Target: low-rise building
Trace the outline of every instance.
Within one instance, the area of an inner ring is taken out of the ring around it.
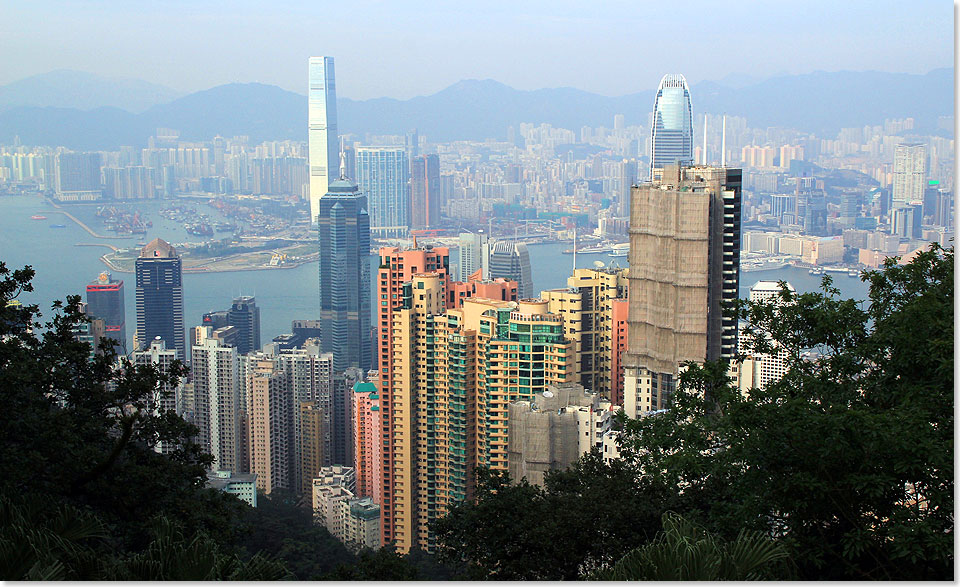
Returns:
[[[248,503],[252,507],[257,507],[256,473],[246,473],[240,474],[227,470],[220,470],[208,474],[207,479],[207,486],[217,489],[229,494],[235,495],[240,499]]]

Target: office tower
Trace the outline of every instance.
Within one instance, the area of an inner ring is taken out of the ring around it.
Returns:
[[[132,362],[136,365],[150,365],[155,367],[162,373],[168,373],[174,361],[180,360],[180,354],[176,349],[168,348],[164,340],[158,337],[151,341],[148,348],[133,353]],[[180,404],[183,391],[183,379],[175,383],[171,382],[164,383],[153,403],[155,410],[159,412],[164,411],[176,412]],[[177,449],[175,445],[159,441],[153,450],[162,453],[170,453]]]
[[[618,367],[618,345],[615,339],[618,330],[624,327],[621,311],[615,312],[615,301],[627,299],[629,286],[627,269],[576,269],[568,281],[568,288],[542,291],[541,299],[547,301],[550,313],[564,317],[564,332],[566,337],[575,343],[575,360],[580,376],[579,382],[585,389],[607,399],[618,399],[619,389],[615,390]]]
[[[618,406],[585,389],[578,384],[549,385],[547,390],[530,399],[510,403],[508,407],[508,471],[512,481],[517,482],[525,478],[531,484],[543,486],[545,474],[550,470],[565,469],[594,448],[599,447],[605,458],[616,458],[616,442],[613,425]]]
[[[409,165],[406,153],[403,147],[359,146],[356,153],[357,181],[360,190],[366,197],[369,208],[371,230],[382,237],[403,236],[407,233],[410,224],[409,207]]]
[[[771,354],[764,354],[748,351],[747,347],[750,342],[745,333],[741,333],[738,339],[738,352],[741,358],[740,365],[731,365],[731,371],[735,373],[735,381],[742,393],[747,394],[754,388],[762,388],[772,382],[779,380],[786,374],[790,357],[787,350],[768,338],[775,352]],[[768,302],[781,303],[780,298],[781,286],[780,282],[762,280],[755,283],[750,289],[749,298],[751,302]],[[791,284],[787,283],[787,289],[795,295],[797,291]]]
[[[233,300],[231,308],[227,310],[228,324],[237,328],[238,332],[237,352],[242,355],[260,349],[260,311],[256,304],[256,299],[252,296],[239,296]]]
[[[97,280],[87,285],[86,290],[87,312],[91,315],[103,320],[106,337],[117,341],[115,348],[118,354],[126,354],[126,337],[124,293],[123,280],[114,280],[109,272],[104,271],[100,273]]]
[[[300,432],[299,437],[300,455],[300,486],[302,494],[309,495],[312,491],[314,477],[318,476],[324,462],[324,417],[323,410],[316,401],[304,401],[299,403]]]
[[[246,374],[245,388],[249,464],[250,472],[257,474],[257,489],[267,494],[278,488],[294,488],[294,442],[293,394],[288,390],[287,379],[275,360],[258,358],[249,362]]]
[[[85,153],[64,152],[57,154],[55,161],[56,172],[55,197],[62,201],[87,201],[100,199],[102,194],[101,173],[101,161],[99,153]]]
[[[315,223],[320,210],[319,203],[320,198],[327,193],[331,175],[338,169],[339,159],[339,140],[338,136],[335,82],[333,57],[310,57],[308,64],[309,73],[308,104],[308,139],[311,223]]]
[[[573,383],[579,378],[574,360],[574,342],[564,337],[564,316],[548,313],[546,301],[528,300],[513,302],[478,298],[465,300],[461,308],[444,310],[444,283],[439,273],[419,273],[403,286],[402,305],[392,316],[393,360],[388,369],[392,382],[390,402],[392,435],[384,442],[391,450],[384,462],[382,513],[390,509],[390,517],[383,516],[384,540],[393,540],[403,553],[416,546],[429,551],[436,547],[429,525],[456,502],[474,497],[476,466],[488,466],[496,470],[507,470],[507,414],[509,402],[532,398],[552,384]],[[386,407],[386,396],[380,406]]]
[[[393,410],[394,386],[392,372],[393,340],[394,333],[392,327],[393,315],[401,306],[404,287],[418,272],[436,272],[441,275],[445,291],[449,269],[449,249],[442,247],[434,248],[428,245],[421,248],[405,250],[394,247],[381,247],[379,251],[380,260],[378,274],[378,319],[377,323],[378,341],[377,360],[379,372],[380,406],[383,429],[394,430],[395,414]],[[383,500],[380,504],[384,531],[382,538],[383,545],[393,539],[393,479],[394,447],[391,436],[385,436],[382,440],[383,473],[382,478]]]
[[[158,337],[165,341],[167,347],[176,350],[181,360],[186,360],[186,346],[183,311],[182,263],[174,248],[162,239],[156,238],[142,249],[135,263],[136,279],[136,299],[137,323],[135,344],[142,348]]]
[[[439,159],[438,155],[433,154],[414,157],[411,161],[411,182],[410,229],[428,229],[437,227],[440,220],[440,180]]]
[[[737,322],[734,316],[723,316],[724,308],[737,300],[739,280],[741,170],[699,166],[666,166],[661,179],[635,187],[632,196],[629,284],[629,351],[624,358],[624,409],[630,417],[669,407],[681,362],[734,358],[737,348]]]
[[[214,311],[203,314],[201,322],[201,326],[209,326],[215,330],[230,325],[229,318],[229,310],[224,310],[220,311]]]
[[[892,214],[891,233],[903,239],[914,240],[922,237],[922,204],[918,202],[914,203],[898,204],[893,207]]]
[[[654,105],[651,129],[651,152],[650,179],[655,178],[666,165],[693,164],[693,142],[692,109],[689,91],[685,78],[678,74],[667,74],[662,78],[658,87]]]
[[[630,188],[636,183],[638,176],[637,162],[634,160],[625,159],[617,164],[618,182],[618,202],[617,215],[620,217],[628,217],[630,212]]]
[[[375,378],[371,381],[354,384],[353,395],[355,424],[354,430],[355,466],[357,478],[357,495],[372,498],[373,502],[379,505],[383,500],[381,480],[382,458],[382,438],[380,404],[380,396],[377,389],[378,379]]]
[[[356,184],[343,177],[330,183],[328,192],[318,200],[319,210],[317,215],[319,247],[319,282],[321,350],[333,353],[335,362],[334,369],[340,372],[350,367],[369,368],[372,358],[370,334],[371,305],[369,256],[370,244],[370,218],[367,212],[367,197],[359,192]]]
[[[484,276],[490,278],[502,278],[516,281],[518,285],[518,295],[520,299],[533,298],[533,283],[528,250],[525,243],[502,240],[488,243],[487,264],[490,273]]]
[[[243,440],[240,434],[240,389],[238,349],[226,344],[224,340],[212,337],[214,332],[210,327],[199,327],[197,341],[191,348],[191,370],[194,388],[194,423],[200,430],[201,446],[215,458],[211,470],[240,471],[240,444]]]
[[[897,144],[894,155],[894,162],[892,196],[893,204],[903,203],[904,204],[923,200],[923,192],[926,186],[927,156],[926,145],[913,143]]]
[[[486,234],[470,233],[461,233],[459,236],[459,263],[457,277],[458,281],[463,282],[467,282],[471,276],[479,270],[482,271],[482,276],[489,278],[489,268],[487,264],[487,244],[488,238]]]

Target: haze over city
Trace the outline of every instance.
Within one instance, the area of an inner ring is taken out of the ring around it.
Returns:
[[[944,2],[650,2],[328,3],[41,1],[0,6],[0,580],[410,580],[479,581],[949,580],[954,578],[954,256],[957,177],[953,14]]]
[[[0,4],[0,52],[4,57],[0,85],[58,69],[76,69],[104,76],[140,79],[187,93],[230,82],[261,82],[305,94],[302,62],[309,55],[336,55],[341,72],[337,87],[341,98],[409,97],[431,94],[462,79],[493,79],[522,90],[568,86],[613,97],[654,88],[663,71],[684,71],[689,83],[725,79],[735,85],[780,74],[869,70],[918,74],[952,65],[953,15],[951,3],[936,0],[855,2],[813,1],[716,3],[707,1],[655,2],[491,2],[475,3],[403,2],[195,2],[180,0],[143,5],[113,0],[73,3],[43,1]]]

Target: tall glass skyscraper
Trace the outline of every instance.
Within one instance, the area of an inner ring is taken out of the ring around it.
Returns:
[[[135,263],[136,283],[136,302],[137,324],[136,333],[138,350],[147,349],[157,337],[166,342],[166,348],[177,350],[179,360],[185,360],[186,352],[183,306],[182,267],[181,259],[171,245],[162,239],[156,238],[144,247]]]
[[[330,183],[328,193],[320,198],[318,220],[321,351],[333,353],[335,372],[341,372],[350,367],[369,368],[372,360],[371,317],[371,289],[369,259],[370,243],[370,222],[367,210],[367,199],[353,182],[342,177]]]
[[[490,276],[484,275],[487,279],[503,278],[517,281],[517,295],[520,300],[534,297],[533,285],[529,255],[526,244],[522,242],[514,242],[502,240],[488,243],[487,264]]]
[[[686,164],[693,164],[693,124],[692,109],[689,91],[685,78],[679,74],[667,74],[660,81],[655,100],[651,130],[651,152],[650,179],[655,178],[654,170],[662,170],[665,165]]]
[[[311,223],[315,223],[319,212],[319,199],[327,193],[330,177],[338,170],[339,155],[334,67],[333,57],[309,57],[308,117],[308,133],[310,200]]]
[[[401,146],[362,146],[357,148],[356,157],[357,181],[360,189],[367,197],[370,208],[370,226],[382,236],[401,236],[405,234],[410,224],[409,207],[409,165],[405,148]]]

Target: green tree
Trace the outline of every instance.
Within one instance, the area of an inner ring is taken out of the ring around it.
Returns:
[[[591,579],[611,581],[697,581],[786,579],[791,575],[786,547],[759,533],[741,530],[736,539],[728,543],[675,513],[669,512],[663,515],[663,531],[652,541],[631,551],[612,566],[594,574]]]
[[[789,547],[802,579],[945,579],[953,576],[953,252],[933,247],[902,267],[889,260],[883,270],[869,273],[870,295],[867,307],[853,300],[842,300],[828,278],[821,293],[795,295],[783,288],[779,301],[741,304],[740,317],[748,322],[748,341],[756,352],[771,352],[776,344],[789,355],[789,371],[782,379],[744,397],[730,387],[725,364],[688,365],[670,413],[628,422],[623,454],[642,469],[641,490],[673,493],[679,496],[678,511],[730,540],[743,527],[775,537]]]

